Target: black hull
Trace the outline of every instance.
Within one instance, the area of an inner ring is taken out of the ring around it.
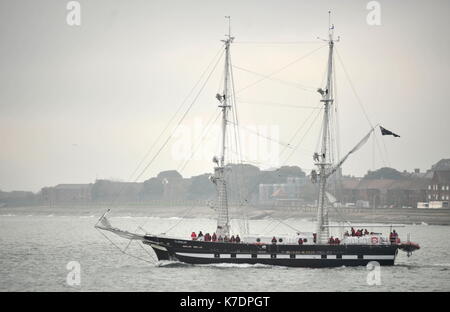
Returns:
[[[221,263],[244,264],[258,264],[297,267],[316,267],[365,266],[371,261],[375,261],[384,266],[393,265],[398,251],[398,245],[291,245],[285,244],[274,245],[238,243],[224,243],[183,240],[153,236],[146,236],[144,243],[151,246],[155,252],[159,260],[170,260],[193,264],[216,264]]]

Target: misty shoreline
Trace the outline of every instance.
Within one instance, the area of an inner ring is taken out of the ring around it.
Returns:
[[[141,217],[178,218],[216,218],[216,213],[212,208],[205,206],[181,206],[161,207],[126,205],[115,206],[105,205],[82,205],[78,206],[37,206],[15,207],[0,207],[0,217],[17,216],[90,216],[99,218],[107,209],[111,209],[109,217]],[[355,223],[377,223],[410,224],[450,225],[450,209],[431,209],[401,208],[377,209],[373,210],[369,208],[343,208],[338,210],[331,208],[329,214],[331,221],[336,222],[344,220]],[[303,219],[315,221],[316,216],[316,212],[315,208],[307,207],[296,208],[292,207],[245,207],[245,209],[234,207],[230,207],[230,214],[232,218],[242,218],[245,212],[249,220],[280,219],[278,220],[297,219]]]

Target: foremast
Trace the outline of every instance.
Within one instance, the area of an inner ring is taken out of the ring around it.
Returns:
[[[226,158],[226,133],[228,120],[227,118],[228,112],[231,108],[230,101],[230,96],[229,92],[230,88],[230,46],[233,41],[234,37],[231,37],[231,33],[230,28],[225,40],[221,40],[225,43],[225,59],[224,82],[223,94],[217,94],[216,97],[220,102],[218,106],[222,112],[221,137],[221,147],[219,159],[215,156],[213,160],[217,165],[214,169],[214,175],[211,179],[216,186],[217,192],[217,199],[215,207],[217,211],[217,227],[216,234],[223,236],[230,236],[230,231],[228,201],[227,188],[225,176]],[[228,15],[226,18],[230,21],[230,17]]]
[[[319,188],[318,205],[317,218],[316,239],[316,243],[321,244],[327,244],[329,237],[328,211],[326,201],[326,190],[327,180],[332,165],[330,157],[328,157],[329,153],[328,147],[330,143],[330,109],[334,101],[333,94],[333,52],[335,40],[334,37],[334,25],[329,22],[329,35],[327,40],[329,49],[328,58],[327,77],[325,89],[319,88],[318,91],[322,97],[321,101],[324,106],[324,112],[322,130],[321,146],[320,155],[315,153],[314,158],[315,164],[318,168],[319,174]]]

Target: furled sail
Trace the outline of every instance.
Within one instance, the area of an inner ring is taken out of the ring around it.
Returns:
[[[109,231],[123,238],[133,240],[144,240],[144,235],[137,234],[126,231],[113,227],[104,214],[99,221],[99,223],[94,227],[103,230]]]

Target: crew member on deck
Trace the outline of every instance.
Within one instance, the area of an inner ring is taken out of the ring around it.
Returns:
[[[197,236],[195,232],[192,232],[191,235],[191,239],[193,240],[197,240]]]
[[[212,236],[212,241],[215,242],[217,241],[217,236],[215,232],[214,232]]]
[[[234,236],[233,234],[230,239],[231,244],[232,243],[235,243],[236,241],[235,237]]]
[[[328,242],[330,244],[334,244],[334,240],[333,236],[331,236]]]
[[[398,234],[394,229],[393,231],[390,235],[390,241],[393,245],[394,244],[398,242]]]
[[[277,242],[277,240],[275,236],[273,236],[272,241],[271,240],[272,244],[276,244]]]
[[[241,241],[241,240],[239,236],[240,235],[236,235],[236,240],[235,238],[236,243],[240,243]]]
[[[198,238],[196,239],[199,239],[204,236],[202,232],[203,231],[199,231]]]
[[[223,239],[221,235],[219,235],[218,240],[219,242],[223,242]]]
[[[299,245],[303,245],[303,239],[301,238],[299,238],[298,243]]]

